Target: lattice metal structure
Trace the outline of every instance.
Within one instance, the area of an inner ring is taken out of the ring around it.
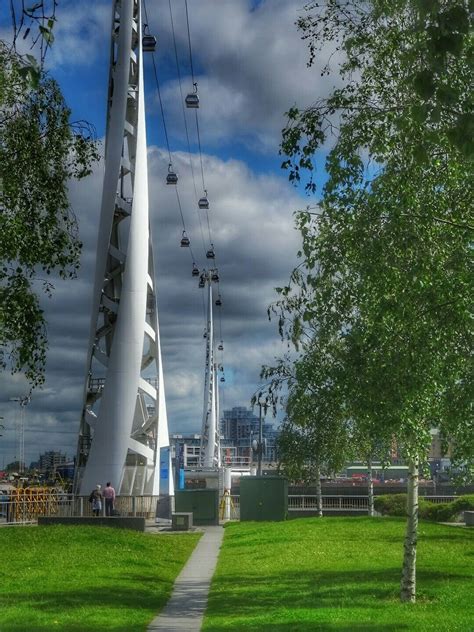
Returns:
[[[200,462],[201,466],[205,468],[216,468],[221,466],[219,424],[219,401],[217,367],[215,362],[214,343],[213,302],[212,272],[207,272],[202,274],[207,290],[207,322],[205,334],[206,340],[206,357],[203,414],[201,437]]]
[[[142,25],[140,0],[114,0],[113,7],[104,177],[92,306],[92,312],[83,405],[78,444],[75,489],[77,493],[87,494],[96,485],[111,481],[118,493],[131,495],[173,493],[169,455],[169,439],[159,333],[152,243],[149,221],[147,158],[143,74]]]

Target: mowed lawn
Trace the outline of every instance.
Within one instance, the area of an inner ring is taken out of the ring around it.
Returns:
[[[418,603],[401,605],[399,598],[404,520],[396,518],[306,518],[277,523],[235,523],[228,525],[216,572],[214,576],[203,631],[208,632],[236,631],[307,632],[319,630],[345,632],[394,632],[403,631],[472,632],[474,628],[474,571],[473,530],[424,522],[420,525],[418,551]]]
[[[105,527],[83,526],[54,526],[50,527],[0,527],[0,632],[50,632],[56,630],[63,632],[143,632],[156,614],[165,604],[170,594],[175,579],[199,539],[198,534],[158,535]]]

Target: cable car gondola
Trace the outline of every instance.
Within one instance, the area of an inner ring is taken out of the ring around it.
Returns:
[[[215,254],[213,245],[212,243],[210,248],[206,253],[206,258],[211,259],[215,259]]]
[[[215,282],[219,282],[219,276],[217,270],[214,270],[211,274],[211,281]]]
[[[178,177],[176,173],[173,171],[172,167],[172,163],[169,163],[168,172],[168,173],[166,177],[166,184],[169,185],[176,185],[178,181]]]
[[[204,288],[205,286],[205,280],[204,275],[201,275],[199,282],[199,288]]]
[[[219,307],[222,306],[222,302],[220,296],[221,295],[219,295],[215,302],[215,305]]]
[[[200,276],[199,275],[199,270],[196,265],[197,264],[193,264],[192,275],[194,277]]]
[[[224,347],[222,342],[222,340],[218,346],[218,350],[220,351],[223,351],[224,349]]]
[[[155,52],[156,49],[156,45],[157,41],[155,36],[148,34],[147,34],[142,37],[142,48],[144,52]]]
[[[207,190],[204,191],[204,196],[199,199],[198,202],[198,208],[201,209],[205,210],[209,209],[209,201],[207,195]]]
[[[194,88],[194,92],[187,95],[185,99],[185,103],[187,108],[190,108],[195,109],[199,108],[199,97],[197,93],[197,83],[193,83]]]
[[[180,244],[181,247],[189,247],[190,245],[190,240],[187,236],[185,231],[183,230],[182,236]]]
[[[225,378],[223,375],[220,379],[220,382],[225,382]]]

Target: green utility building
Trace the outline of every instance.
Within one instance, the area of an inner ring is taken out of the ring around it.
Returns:
[[[288,484],[287,479],[277,476],[245,476],[240,479],[240,521],[281,521],[287,519],[288,507]]]
[[[219,525],[219,497],[217,489],[198,489],[194,490],[175,490],[175,512],[180,513],[193,513],[193,525],[203,526],[204,525]]]

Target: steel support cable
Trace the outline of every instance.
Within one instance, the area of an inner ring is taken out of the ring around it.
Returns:
[[[186,117],[183,94],[177,47],[172,10],[171,0],[168,0],[173,41],[176,65],[181,101],[182,110],[189,157],[189,162],[191,171],[196,203],[196,207],[200,229],[204,254],[205,254],[206,250],[203,227],[201,217],[199,212],[198,203],[199,196],[198,196],[194,172],[191,155],[191,151],[188,127]]]
[[[190,34],[189,15],[187,0],[185,0],[185,5],[189,55],[190,65],[193,87],[195,86],[195,79],[193,62],[191,38]],[[203,163],[198,114],[196,109],[195,114],[196,127],[198,144],[200,163],[201,174],[203,190],[205,193],[206,188]],[[212,248],[214,248],[208,210],[206,208],[206,217],[210,244]],[[213,267],[217,269],[217,257],[214,257],[213,262]],[[221,341],[222,339],[222,328],[220,323],[220,327]],[[210,309],[213,310],[214,306],[210,304]],[[204,294],[203,297],[203,308],[204,306]],[[211,282],[210,278],[208,282]]]
[[[177,201],[180,215],[183,228],[183,233],[187,234],[182,207],[181,203],[177,186],[175,186]],[[193,263],[194,264],[196,260],[195,260],[193,251],[190,243],[188,247],[191,255],[191,259]]]
[[[201,176],[202,180],[203,190],[206,191],[206,188],[204,176],[204,172],[202,154],[201,145],[200,132],[198,116],[197,109],[195,115],[196,127],[200,160]],[[206,217],[210,244],[213,244],[211,227],[209,217],[209,212],[206,208]]]
[[[186,19],[187,27],[188,44],[189,54],[190,66],[192,77],[193,87],[195,84],[194,68],[193,63],[192,48],[190,32],[189,16],[187,0],[185,0]],[[206,191],[206,187],[204,175],[200,134],[198,115],[197,108],[195,114],[195,118],[197,134],[199,153],[201,173],[203,191]],[[210,244],[213,244],[208,211],[206,209],[206,215],[208,230]]]
[[[168,152],[170,166],[172,164],[172,160],[166,122],[161,94],[160,84],[158,78],[154,52],[152,52],[152,59],[154,74],[159,100],[161,114],[166,144]],[[183,231],[187,234],[182,207],[177,186],[175,188],[179,211],[183,227]],[[145,14],[145,18],[148,24],[148,16],[146,4],[146,0],[143,0],[143,5]],[[195,263],[194,255],[190,244],[189,249],[191,256],[192,262]]]
[[[191,39],[190,34],[189,17],[187,0],[185,0],[185,8],[186,14],[187,30],[188,40],[189,50],[190,66],[192,77],[193,87],[195,83],[192,55]]]
[[[172,160],[169,141],[164,111],[160,87],[156,65],[154,52],[152,52],[152,61],[155,80],[157,88],[161,114],[166,145],[168,153],[169,159],[169,163],[172,164]],[[147,1],[143,0],[143,5],[145,14],[145,18],[148,25],[148,16],[147,11],[146,2]]]

